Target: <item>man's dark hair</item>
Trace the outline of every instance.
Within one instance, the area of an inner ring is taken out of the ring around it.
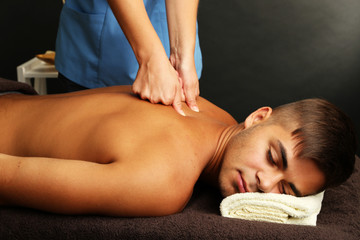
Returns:
[[[324,190],[325,188],[337,186],[346,181],[350,176],[354,169],[356,149],[357,144],[355,131],[351,119],[337,107],[326,100],[320,99],[308,99],[286,104],[274,109],[273,115],[275,119],[286,125],[291,126],[293,139],[297,142],[295,146],[295,156],[300,159],[311,159],[325,175],[325,184],[320,191]]]

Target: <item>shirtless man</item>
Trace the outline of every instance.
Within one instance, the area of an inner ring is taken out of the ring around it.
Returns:
[[[178,115],[171,107],[151,104],[131,94],[131,86],[117,86],[58,95],[34,96],[11,94],[0,96],[0,173],[0,205],[17,205],[65,214],[101,214],[117,216],[155,216],[172,214],[182,210],[190,198],[195,184],[199,178],[218,186],[224,196],[239,192],[276,192],[302,196],[317,193],[326,187],[339,184],[347,179],[353,170],[355,150],[355,138],[347,118],[326,102],[319,100],[309,100],[282,110],[273,110],[269,107],[260,108],[248,116],[244,122],[239,124],[226,112],[202,98],[198,98],[199,113],[192,111],[183,103],[185,116]],[[326,118],[331,118],[328,124],[321,124]],[[315,118],[318,124],[308,118]]]

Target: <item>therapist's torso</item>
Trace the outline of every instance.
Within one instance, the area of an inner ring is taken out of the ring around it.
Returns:
[[[130,45],[122,31],[106,0],[66,0],[61,13],[59,26],[56,43],[56,57],[55,61],[56,69],[67,78],[87,88],[93,88],[116,85],[125,85],[132,84],[135,79],[138,69],[138,64],[134,54]],[[169,57],[170,51],[166,13],[165,0],[143,0],[149,17]],[[196,34],[195,61],[198,76],[200,79],[202,68],[202,58],[199,43],[198,34]]]

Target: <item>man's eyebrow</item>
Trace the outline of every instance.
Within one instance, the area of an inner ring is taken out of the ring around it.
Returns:
[[[283,170],[286,170],[288,166],[287,155],[286,150],[280,140],[278,140],[278,144],[280,149],[281,156],[283,168]]]
[[[297,189],[293,183],[289,183],[289,185],[292,190],[296,196],[297,197],[302,197],[302,195],[298,189]]]
[[[281,156],[283,168],[283,170],[286,170],[288,166],[287,155],[285,147],[283,145],[280,140],[278,140],[278,144],[280,149]],[[303,195],[300,192],[293,183],[289,183],[289,185],[292,190],[297,197],[301,197]]]

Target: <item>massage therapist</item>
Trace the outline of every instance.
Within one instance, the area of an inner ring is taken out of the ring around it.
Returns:
[[[172,105],[177,112],[184,115],[181,105],[181,101],[185,101],[192,110],[199,111],[195,100],[199,93],[199,79],[201,75],[202,65],[202,59],[197,30],[197,16],[198,0],[66,0],[61,13],[56,43],[56,55],[55,62],[56,68],[59,72],[59,78],[64,84],[68,92],[90,88],[95,88],[107,86],[132,84],[133,92],[153,103],[162,103],[166,105]]]

